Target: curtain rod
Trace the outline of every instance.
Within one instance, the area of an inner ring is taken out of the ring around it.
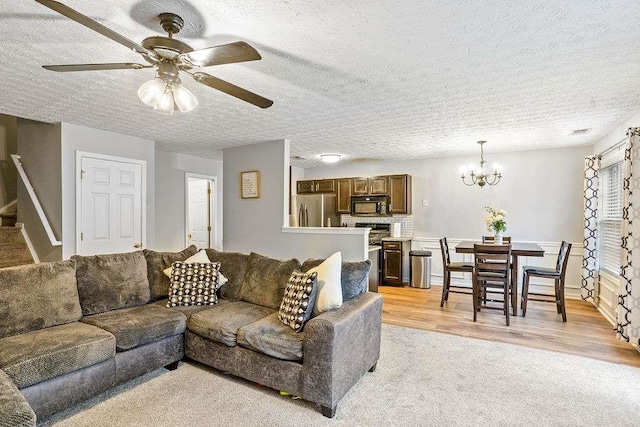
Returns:
[[[624,145],[627,140],[627,138],[623,138],[623,139],[619,141],[612,146],[611,146],[603,151],[599,154],[598,153],[598,157],[602,158],[604,156],[614,150]]]

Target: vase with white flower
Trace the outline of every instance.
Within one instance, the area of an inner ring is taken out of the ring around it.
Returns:
[[[494,244],[503,244],[503,232],[507,230],[506,224],[506,220],[507,212],[501,209],[495,209],[489,206],[486,206],[485,209],[489,214],[485,220],[486,225],[489,232],[494,232]]]

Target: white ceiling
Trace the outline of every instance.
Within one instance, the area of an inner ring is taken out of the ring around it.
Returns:
[[[291,139],[292,154],[311,159],[297,164],[308,166],[316,164],[314,157],[324,152],[339,152],[351,159],[396,159],[478,153],[477,140],[487,139],[486,152],[512,151],[592,144],[640,110],[640,11],[635,0],[466,0],[397,1],[351,0],[291,0],[285,1],[243,0],[92,0],[62,0],[66,4],[135,41],[162,32],[153,17],[166,10],[182,15],[187,25],[179,37],[196,49],[238,40],[250,42],[263,56],[263,61],[210,67],[204,70],[275,101],[271,108],[263,110],[183,78],[201,104],[191,113],[162,117],[137,99],[137,87],[154,76],[152,69],[59,74],[41,69],[42,64],[142,61],[140,56],[31,0],[0,1],[0,113],[50,122],[63,121],[157,140],[161,149],[219,158],[224,147],[285,138]],[[572,129],[593,128],[587,135],[571,136]]]

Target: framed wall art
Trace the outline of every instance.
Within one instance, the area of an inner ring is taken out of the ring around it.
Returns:
[[[247,171],[241,172],[241,195],[242,199],[259,198],[260,196],[260,178],[258,169],[253,171]]]

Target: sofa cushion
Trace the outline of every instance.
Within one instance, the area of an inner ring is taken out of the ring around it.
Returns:
[[[94,326],[79,322],[75,322],[7,337],[0,339],[0,367],[14,382],[19,389],[71,372],[96,364],[115,356],[115,337],[111,334]]]
[[[62,261],[60,262],[44,263],[0,269],[0,287],[2,294],[0,301],[0,337],[4,337],[48,327],[78,321],[81,316],[81,312],[76,283],[75,261]]]
[[[150,298],[150,291],[147,276],[147,264],[143,252],[135,252],[104,255],[84,256],[73,256],[77,263],[76,274],[80,302],[84,316],[100,313],[112,310],[142,305],[147,303]]]
[[[248,265],[248,269],[245,275],[241,291],[241,300],[278,310],[280,306],[288,280],[293,271],[299,270],[301,266],[298,260],[294,259],[283,261],[263,256],[252,252],[249,257]]]
[[[211,341],[215,341],[230,346],[237,346],[237,331],[242,327],[257,321],[275,312],[273,309],[240,301],[215,306],[211,309],[198,312],[191,315],[187,325],[187,329],[196,334]]]
[[[36,415],[24,397],[6,374],[0,370],[0,426],[5,427],[24,427],[36,425]]]
[[[182,251],[178,252],[158,252],[147,249],[142,250],[146,260],[148,281],[150,288],[150,300],[153,301],[167,298],[170,283],[170,279],[162,271],[171,266],[174,261],[183,261],[197,253],[197,247],[192,245]]]
[[[258,321],[243,327],[239,329],[237,341],[239,345],[248,349],[266,354],[270,356],[285,360],[299,361],[303,359],[303,348],[304,332],[298,333],[278,320],[277,312]]]
[[[292,328],[294,331],[299,332],[303,329],[304,325],[311,317],[317,292],[317,272],[305,273],[293,272],[286,287],[284,295],[278,314],[279,320],[284,324]]]
[[[186,316],[181,313],[153,304],[112,311],[82,318],[81,322],[93,325],[111,333],[115,336],[117,351],[124,351],[152,342],[184,332],[186,327]]]
[[[351,299],[359,294],[367,291],[368,287],[368,277],[371,266],[371,260],[364,260],[366,261],[348,262],[342,261],[341,276],[343,302]],[[307,259],[302,265],[302,271],[306,272],[312,268],[316,267],[324,261],[323,259]]]
[[[198,262],[192,263],[177,261],[172,264],[172,275],[168,298],[167,307],[202,305],[212,305],[217,304],[218,300],[217,293],[219,278],[218,272],[220,263],[202,263]]]
[[[220,290],[220,296],[229,300],[234,301],[240,300],[240,295],[243,282],[248,267],[249,255],[233,252],[224,252],[213,249],[204,249],[210,261],[220,263],[220,272],[229,280]]]

